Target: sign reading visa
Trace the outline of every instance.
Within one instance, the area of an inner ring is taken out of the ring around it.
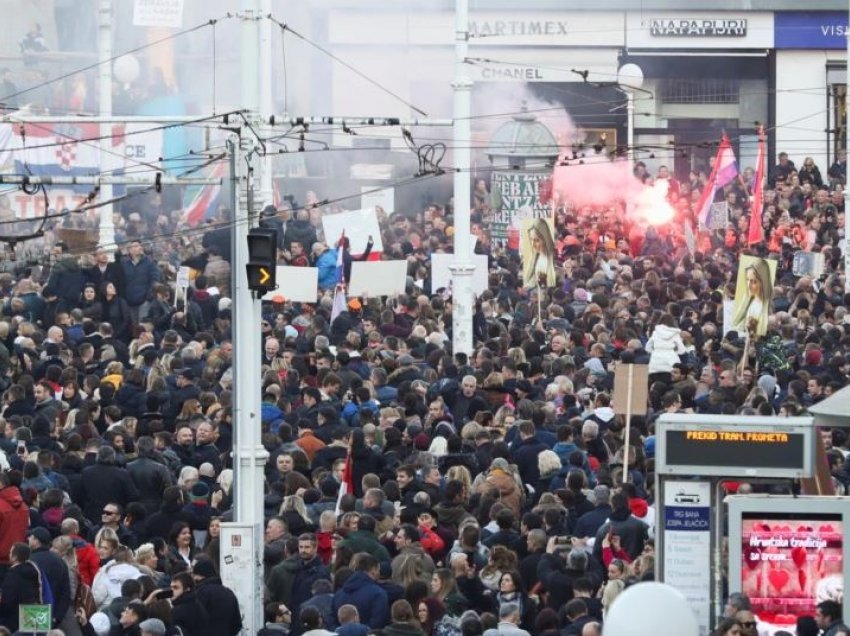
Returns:
[[[847,45],[848,25],[848,11],[810,12],[793,12],[776,12],[774,20],[774,31],[775,49],[809,49],[832,50],[845,50]]]

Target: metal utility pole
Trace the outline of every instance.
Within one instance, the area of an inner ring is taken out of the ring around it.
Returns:
[[[263,184],[263,161],[259,161],[254,131],[259,130],[260,85],[271,83],[271,78],[260,75],[261,22],[269,22],[260,15],[259,0],[241,0],[241,99],[247,112],[238,141],[228,141],[231,154],[233,225],[232,259],[233,339],[233,417],[234,523],[222,525],[221,573],[225,583],[234,589],[239,600],[243,619],[243,634],[256,634],[264,624],[263,599],[263,501],[264,467],[269,455],[261,443],[261,393],[260,388],[261,324],[261,300],[254,297],[248,286],[246,267],[248,260],[247,230],[256,224],[257,214],[264,203],[262,190],[258,201],[254,197],[256,180]]]
[[[99,85],[99,112],[101,117],[109,119],[112,115],[112,59],[113,55],[112,38],[112,0],[100,0],[98,13],[99,21],[98,39]],[[99,246],[106,249],[111,255],[115,250],[113,208],[111,202],[100,207],[99,226]],[[101,171],[109,171],[115,164],[114,157],[111,153],[112,135],[111,124],[105,121],[100,124],[100,163]],[[113,197],[112,184],[104,183],[101,187],[101,193],[104,201],[110,201]]]
[[[454,260],[450,268],[452,275],[452,337],[453,353],[472,354],[473,346],[472,321],[474,309],[473,302],[472,279],[474,268],[472,258],[470,209],[471,189],[470,184],[471,146],[471,94],[472,82],[468,75],[467,55],[469,35],[468,28],[468,0],[455,0],[455,78],[452,85],[454,90],[454,121],[453,126],[455,175],[454,180]]]

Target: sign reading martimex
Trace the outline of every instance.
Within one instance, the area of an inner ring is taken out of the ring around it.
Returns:
[[[661,37],[747,37],[747,19],[674,19],[660,18],[650,20],[650,32],[652,36]]]

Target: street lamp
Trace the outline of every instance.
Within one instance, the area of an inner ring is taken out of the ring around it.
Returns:
[[[644,75],[642,69],[637,65],[633,63],[627,63],[620,67],[617,74],[617,81],[621,89],[625,92],[627,99],[627,155],[632,168],[634,168],[634,96],[635,90],[641,89],[644,79]]]

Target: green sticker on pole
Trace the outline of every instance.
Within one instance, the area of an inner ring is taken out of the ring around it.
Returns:
[[[19,631],[23,633],[34,633],[47,632],[51,629],[52,621],[52,610],[50,605],[32,604],[34,605],[19,605]]]

